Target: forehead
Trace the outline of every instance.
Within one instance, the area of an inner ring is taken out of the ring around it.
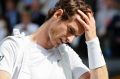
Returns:
[[[75,15],[68,21],[68,25],[69,25],[74,28],[77,32],[78,35],[82,34],[84,32],[84,28],[77,19],[77,17],[81,17],[77,14]]]

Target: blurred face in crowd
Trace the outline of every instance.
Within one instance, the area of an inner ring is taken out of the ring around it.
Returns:
[[[114,0],[105,0],[105,1],[107,8],[114,8],[115,6]]]
[[[14,10],[15,6],[14,2],[8,0],[7,2],[6,0],[6,9],[9,10]]]
[[[22,19],[22,23],[26,24],[30,23],[31,19],[31,17],[29,13],[25,12],[21,12],[21,19],[22,17],[21,21]]]
[[[40,9],[40,4],[38,0],[33,0],[32,4],[31,5],[32,10],[35,11],[39,11]]]
[[[70,19],[65,21],[61,19],[62,13],[63,15],[63,10],[61,9],[59,10],[57,10],[54,14],[52,18],[50,19],[51,21],[50,28],[48,30],[49,37],[52,44],[52,45],[56,47],[57,46],[63,43],[72,43],[73,40],[76,36],[80,35],[79,36],[83,34],[84,33],[84,29],[83,26],[80,25],[76,18],[76,16],[80,16],[78,15],[77,14]]]

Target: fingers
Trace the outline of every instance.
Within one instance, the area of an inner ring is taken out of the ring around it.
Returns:
[[[95,21],[92,12],[91,13],[87,13],[87,15],[84,13],[82,11],[78,10],[78,16],[77,16],[77,19],[81,25],[82,24],[85,29],[85,30],[89,30],[90,27],[92,27],[90,26],[92,22],[92,24],[95,24]],[[92,26],[93,26],[93,25]]]
[[[95,20],[92,13],[87,13],[87,15],[92,22],[95,22]]]
[[[95,22],[92,12],[90,12],[86,13],[86,14],[79,10],[78,9],[77,20],[80,24],[82,24],[85,29],[85,36],[86,40],[90,40],[94,38],[95,36],[96,38],[96,31]]]
[[[82,12],[83,11],[78,10],[78,14],[82,17],[83,21],[84,19],[86,23],[89,24],[89,19],[87,15]]]
[[[83,21],[79,15],[77,15],[77,21],[83,26],[86,31],[87,31],[89,27],[84,21],[84,19]]]

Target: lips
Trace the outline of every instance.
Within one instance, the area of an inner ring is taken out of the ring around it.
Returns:
[[[60,41],[63,45],[64,42],[60,37]]]
[[[57,45],[63,44],[62,43],[62,41],[60,39],[57,41]]]
[[[60,39],[62,38],[58,39],[57,44],[58,45],[63,44],[64,43],[62,39]]]

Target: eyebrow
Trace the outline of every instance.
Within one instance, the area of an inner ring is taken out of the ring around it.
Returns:
[[[68,30],[70,33],[76,36],[78,36],[77,34],[77,30],[76,32],[75,28],[72,27],[74,26],[69,25]]]

